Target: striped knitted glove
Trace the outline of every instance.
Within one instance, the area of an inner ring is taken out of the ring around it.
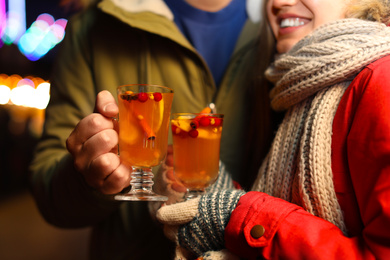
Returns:
[[[161,223],[165,224],[164,231],[168,238],[174,241],[178,244],[180,251],[184,248],[197,256],[202,256],[204,252],[220,250],[224,248],[224,231],[230,218],[231,213],[235,208],[240,197],[246,193],[241,190],[222,190],[217,192],[208,193],[200,197],[188,201],[161,207],[157,213],[157,218]]]
[[[164,204],[170,205],[184,200],[185,190],[184,186],[177,181],[174,176],[173,171],[173,167],[163,164],[158,173],[155,177],[155,184],[153,188],[156,193],[167,196],[169,200]],[[226,170],[224,165],[220,160],[219,167],[219,173],[218,178],[215,183],[206,189],[206,192],[212,192],[224,189],[241,189],[240,185],[233,181],[230,174]],[[155,220],[157,210],[162,206],[161,202],[149,202],[148,205],[150,216]]]

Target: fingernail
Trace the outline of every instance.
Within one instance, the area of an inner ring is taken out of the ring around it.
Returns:
[[[116,112],[116,106],[114,104],[110,103],[108,104],[104,107],[104,111],[107,112]]]
[[[182,185],[178,183],[173,183],[172,182],[171,187],[174,191],[182,193],[186,192],[186,188]]]
[[[173,172],[174,171],[168,170],[166,174],[167,178],[172,181],[175,181],[176,179]]]

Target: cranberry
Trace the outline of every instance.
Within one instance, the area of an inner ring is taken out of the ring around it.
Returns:
[[[214,118],[215,121],[214,126],[220,126],[222,123],[222,119],[220,118]]]
[[[173,135],[174,134],[179,134],[177,132],[177,128],[179,128],[175,125],[172,125],[171,127]]]
[[[148,99],[148,95],[144,92],[140,92],[142,93],[138,93],[138,100],[141,102],[146,102]]]
[[[210,123],[210,119],[207,117],[203,117],[199,120],[199,124],[202,126],[204,126],[204,127],[209,125]]]
[[[154,99],[157,103],[159,101],[162,100],[162,94],[158,92],[154,92],[156,93],[153,93]]]
[[[189,135],[194,138],[196,138],[198,135],[199,134],[197,130],[193,129],[189,131]]]

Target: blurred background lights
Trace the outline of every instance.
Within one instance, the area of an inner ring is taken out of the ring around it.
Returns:
[[[63,40],[67,23],[67,19],[60,19],[56,20],[52,15],[46,13],[39,15],[26,31],[26,15],[25,0],[8,0],[8,13],[6,10],[5,0],[0,0],[0,39],[1,37],[0,47],[2,47],[3,43],[9,45],[13,43],[17,45],[22,54],[32,61],[36,61],[47,54],[48,52]]]
[[[5,44],[9,45],[13,43],[13,42],[17,40],[18,36],[20,36],[20,29],[21,25],[19,21],[19,16],[17,13],[8,11],[6,18],[6,25],[2,36],[2,40]]]
[[[8,75],[0,74],[0,105],[13,105],[44,110],[47,106],[49,102],[50,98],[50,83],[45,81],[38,77],[32,77],[22,78],[17,75],[6,76]]]
[[[34,101],[32,104],[32,106],[38,109],[45,109],[47,106],[49,102],[50,98],[50,85],[48,82],[44,82],[37,86],[34,93]]]
[[[0,85],[0,105],[4,105],[8,103],[10,99],[10,95],[11,91],[9,87],[5,85]]]
[[[5,4],[5,0],[0,0],[0,40],[2,37],[5,29],[6,21],[6,13]],[[2,41],[0,41],[0,48],[2,45]]]
[[[25,0],[8,0],[8,11],[6,15],[5,25],[5,29],[2,36],[2,39],[5,44],[17,43],[19,39],[24,33],[26,30],[26,15]]]
[[[43,56],[55,46],[63,40],[65,34],[66,20],[64,19],[60,19],[54,22],[54,18],[48,14],[41,14],[37,19],[26,32],[21,38],[18,44],[19,50],[30,60],[35,61],[39,59]]]
[[[10,100],[14,105],[25,106],[30,106],[31,108],[31,100],[30,100],[34,93],[34,89],[31,86],[27,85],[21,85],[23,86],[19,86],[11,90],[11,96]]]

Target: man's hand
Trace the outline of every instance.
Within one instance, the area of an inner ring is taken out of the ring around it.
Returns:
[[[98,190],[104,194],[114,194],[119,192],[128,186],[130,182],[130,169],[121,164],[117,151],[118,139],[118,134],[115,128],[115,122],[112,118],[118,114],[118,107],[113,96],[107,91],[103,91],[97,94],[94,113],[87,116],[80,121],[67,139],[66,144],[68,150],[74,159],[74,166],[84,177],[88,185]]]

